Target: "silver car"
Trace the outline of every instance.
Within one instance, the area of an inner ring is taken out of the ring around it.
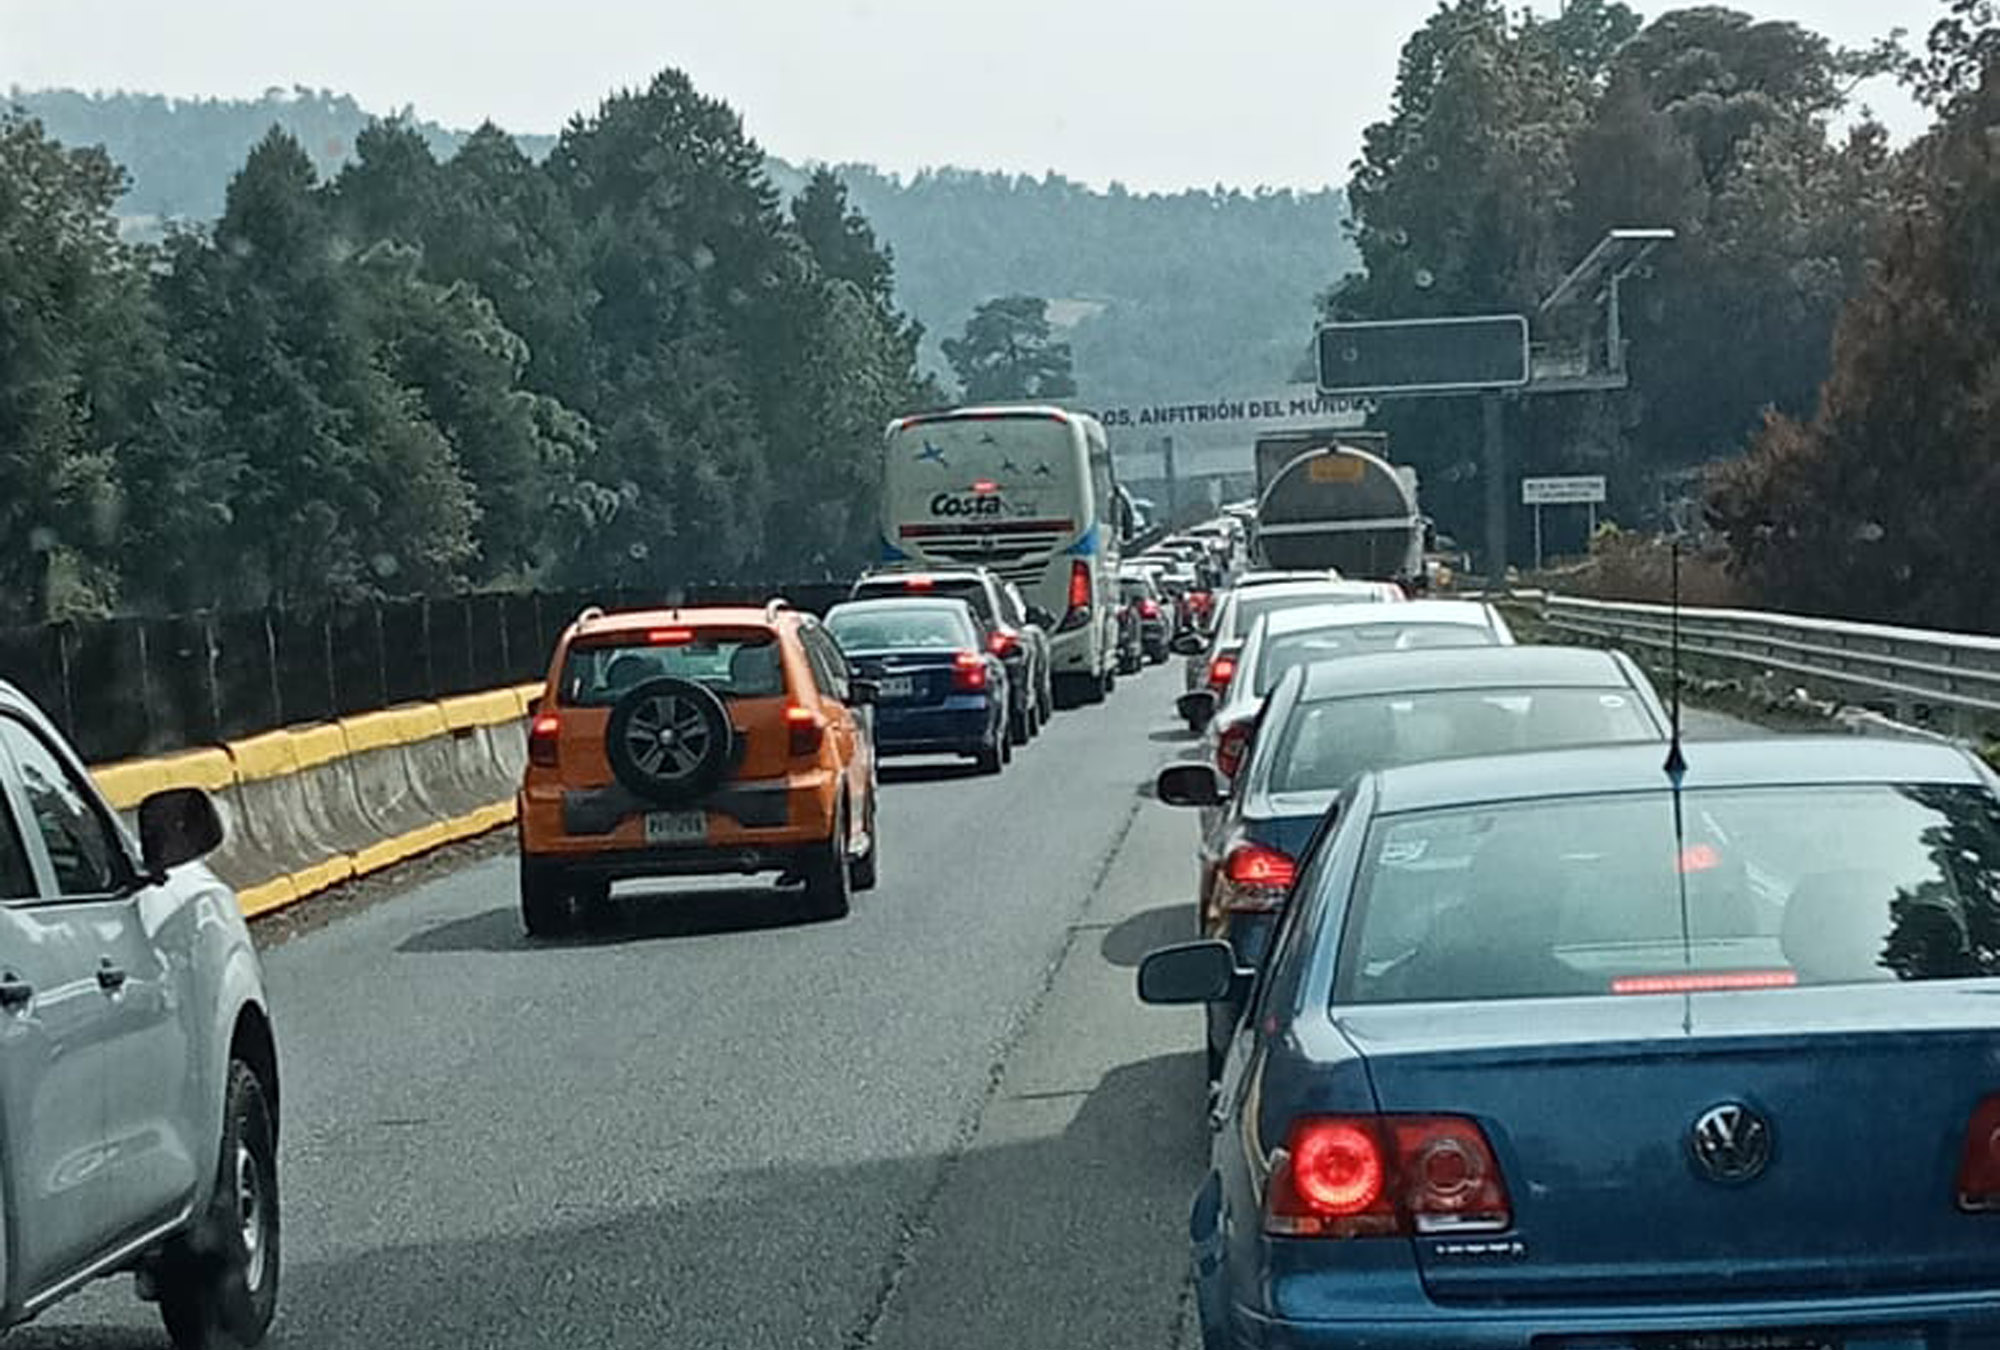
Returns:
[[[170,1336],[182,1350],[256,1346],[275,1311],[279,1274],[277,1057],[259,963],[235,896],[198,860],[221,842],[222,827],[213,803],[195,788],[160,791],[140,804],[136,839],[106,804],[68,744],[25,696],[0,681],[0,1188],[0,1329],[31,1319],[88,1281],[117,1272],[137,1272],[140,1295],[158,1301]]]

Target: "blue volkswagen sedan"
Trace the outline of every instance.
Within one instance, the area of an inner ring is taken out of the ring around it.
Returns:
[[[2000,1345],[2000,790],[1993,774],[1972,755],[1940,744],[1818,738],[1688,745],[1684,774],[1670,774],[1659,743],[1433,762],[1364,774],[1301,877],[1226,1060],[1213,1121],[1211,1166],[1191,1215],[1200,1312],[1206,1347],[1555,1350],[1789,1350]],[[1153,953],[1140,968],[1140,996],[1152,1002],[1207,1002],[1250,980],[1226,944],[1209,940]]]
[[[984,773],[998,773],[1010,758],[1008,668],[985,641],[975,613],[963,598],[849,601],[831,608],[825,623],[856,673],[875,682],[874,737],[879,756],[952,753],[976,759]]]

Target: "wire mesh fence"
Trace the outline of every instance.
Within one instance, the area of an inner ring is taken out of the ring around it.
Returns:
[[[229,740],[274,728],[539,679],[561,632],[587,604],[625,610],[663,605],[668,599],[654,591],[499,592],[390,600],[322,608],[119,618],[0,630],[0,676],[33,697],[92,763]],[[789,586],[721,585],[689,586],[671,599],[686,604],[761,603],[778,594],[799,608],[821,613],[848,593],[846,582],[816,582]]]

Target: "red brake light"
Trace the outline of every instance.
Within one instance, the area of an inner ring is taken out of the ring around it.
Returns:
[[[1612,982],[1612,992],[1616,994],[1686,993],[1795,987],[1798,983],[1798,972],[1788,969],[1773,969],[1682,973],[1617,977]]]
[[[1284,1149],[1276,1156],[1266,1198],[1265,1229],[1272,1234],[1305,1237],[1347,1237],[1442,1232],[1492,1232],[1511,1225],[1511,1209],[1502,1175],[1481,1127],[1469,1118],[1453,1116],[1317,1116],[1295,1120]]]
[[[559,749],[560,717],[555,712],[544,712],[537,715],[531,723],[528,745],[530,763],[538,767],[554,768],[559,766]]]
[[[907,578],[905,582],[906,588],[912,590],[927,590],[935,587],[935,578],[921,576]]]
[[[1233,779],[1243,766],[1253,736],[1253,724],[1245,721],[1229,725],[1219,736],[1215,755],[1217,767],[1226,775]]]
[[[1208,686],[1219,694],[1227,689],[1233,680],[1238,662],[1232,653],[1223,653],[1213,658],[1210,665],[1207,680]]]
[[[1296,864],[1288,854],[1262,845],[1242,842],[1228,853],[1223,866],[1221,908],[1231,913],[1271,913],[1282,909],[1295,878]]]
[[[1706,843],[1694,843],[1681,848],[1677,863],[1678,872],[1685,874],[1711,870],[1721,865],[1721,855],[1713,846]]]
[[[979,494],[989,494],[998,490],[998,484],[994,480],[981,478],[972,483],[972,490]]]
[[[1160,615],[1160,608],[1157,602],[1149,598],[1141,601],[1139,608],[1142,616],[1147,619],[1157,619]]]
[[[996,630],[990,635],[988,645],[993,654],[1004,657],[1013,653],[1020,646],[1017,634],[1009,629],[1002,628]]]
[[[1962,1211],[1981,1212],[2000,1210],[2000,1094],[1986,1096],[1976,1107],[1968,1125],[1957,1182],[1957,1204]]]
[[[1086,609],[1090,606],[1092,595],[1092,580],[1089,565],[1080,560],[1073,562],[1068,600],[1071,611]]]
[[[954,657],[953,684],[955,689],[964,692],[974,692],[984,690],[988,682],[988,672],[985,659],[978,651],[961,651]]]
[[[648,643],[652,645],[679,645],[693,642],[695,634],[692,630],[683,628],[649,630],[646,636]]]
[[[817,754],[823,738],[825,723],[820,714],[811,709],[795,705],[786,708],[785,719],[788,731],[789,753],[796,758]]]

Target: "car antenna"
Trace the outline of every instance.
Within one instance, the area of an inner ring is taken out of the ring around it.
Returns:
[[[1670,638],[1671,722],[1670,745],[1663,767],[1671,784],[1674,834],[1674,864],[1680,916],[1684,969],[1693,970],[1691,921],[1687,877],[1688,853],[1682,788],[1688,764],[1683,750],[1680,654],[1680,621],[1681,599],[1680,568],[1682,541],[1678,518],[1670,540]],[[1692,994],[1683,995],[1683,1033],[1692,1035]]]

